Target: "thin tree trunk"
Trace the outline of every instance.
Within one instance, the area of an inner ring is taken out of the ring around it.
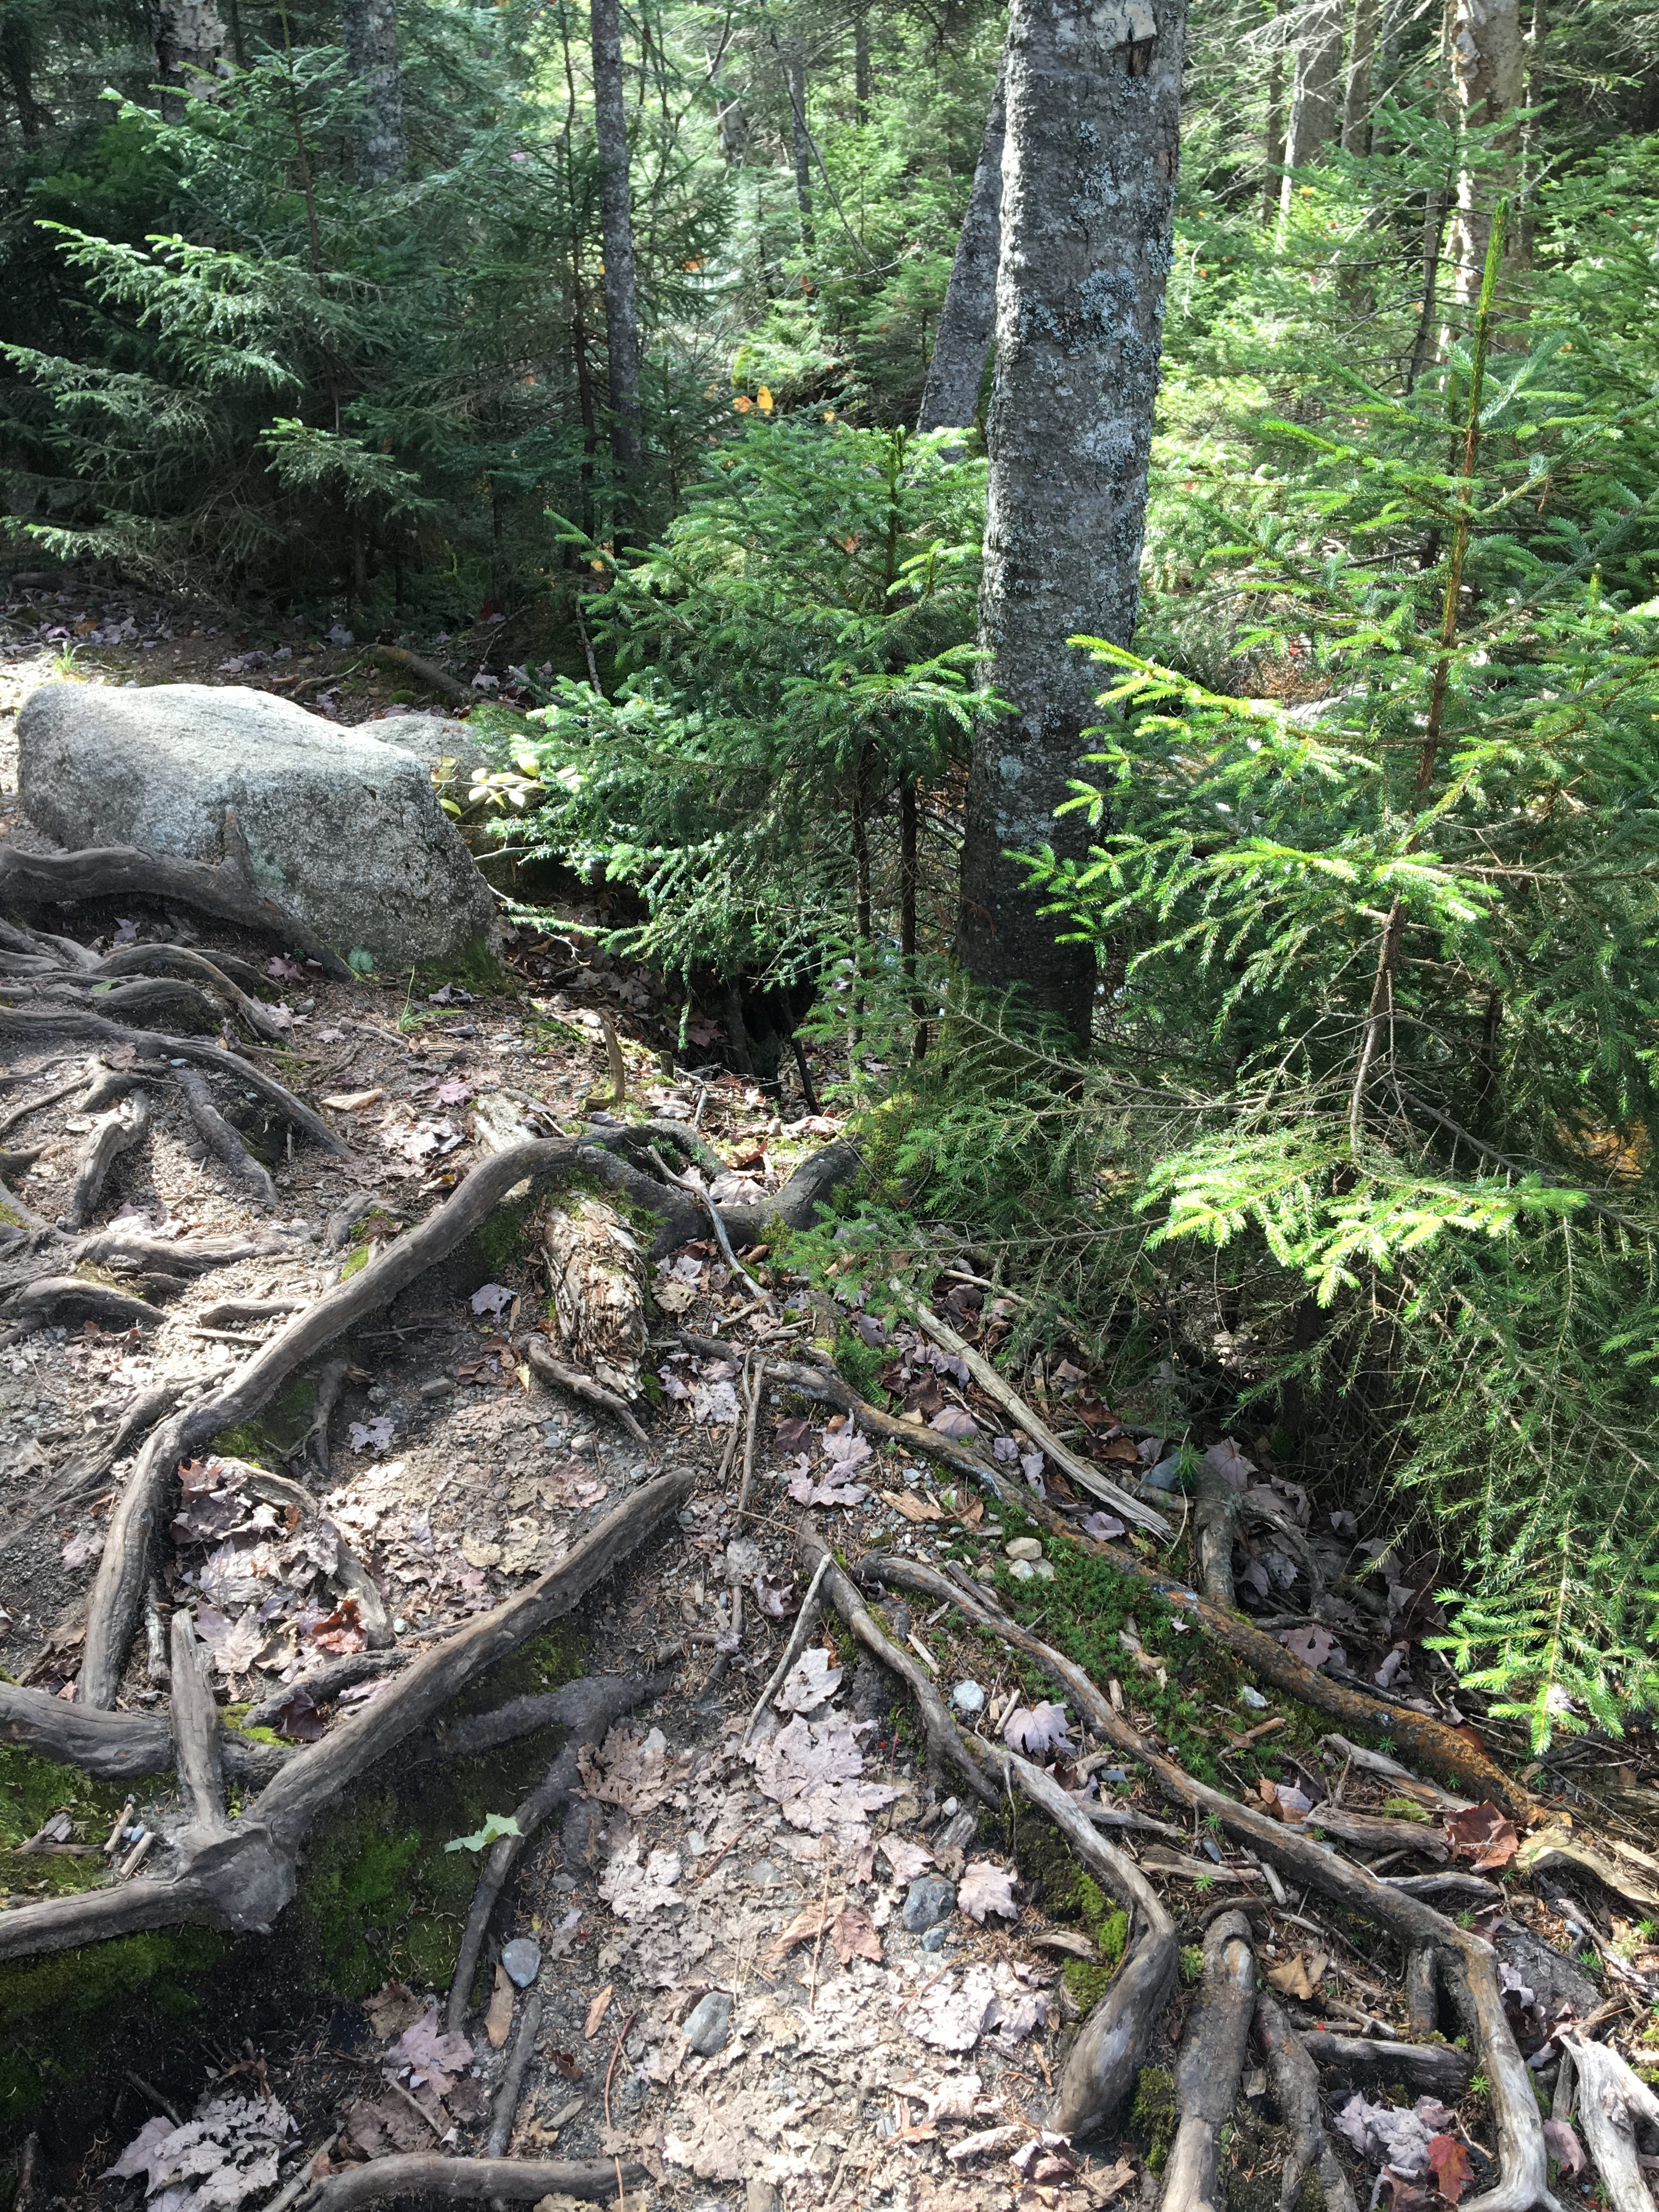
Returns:
[[[175,124],[184,121],[187,96],[200,96],[216,79],[216,64],[227,42],[215,0],[158,0],[152,15],[163,122]]]
[[[1351,33],[1344,100],[1341,141],[1345,151],[1363,157],[1370,151],[1372,82],[1381,9],[1380,0],[1355,0]]]
[[[640,393],[641,366],[619,0],[592,0],[591,15],[596,132],[599,164],[599,187],[609,382],[612,413],[611,447],[617,470],[625,477],[637,475],[643,458]]]
[[[741,167],[747,147],[748,126],[739,99],[723,99],[718,82],[723,55],[709,53],[706,42],[704,47],[714,101],[718,138],[722,159],[728,167]]]
[[[1285,155],[1287,168],[1281,191],[1281,210],[1288,214],[1297,186],[1291,172],[1317,162],[1337,135],[1343,40],[1343,0],[1306,0],[1296,48],[1295,70]]]
[[[992,688],[1013,707],[1012,717],[987,721],[976,739],[969,792],[957,945],[969,975],[986,986],[1024,986],[1030,1005],[1059,1016],[1081,1046],[1089,1036],[1095,987],[1095,958],[1089,948],[1060,945],[1012,853],[1085,851],[1088,830],[1076,814],[1056,822],[1103,678],[1096,665],[1066,641],[1081,634],[1127,645],[1133,633],[1177,164],[1186,0],[1131,0],[1109,10],[1078,0],[1013,0],[1006,50],[1005,171],[980,643]]]
[[[805,52],[800,40],[793,40],[783,60],[791,112],[791,141],[795,194],[803,252],[811,257],[816,246],[811,178],[811,145],[806,125]]]
[[[1270,223],[1278,212],[1283,185],[1282,173],[1285,149],[1285,127],[1284,106],[1284,43],[1282,28],[1285,0],[1275,0],[1273,35],[1271,46],[1264,126],[1264,171],[1262,204],[1262,222]]]
[[[52,118],[36,98],[33,84],[36,57],[30,21],[18,10],[0,6],[0,65],[10,86],[25,147],[36,144]]]
[[[904,972],[914,986],[917,970],[918,932],[919,825],[918,781],[904,775],[900,784],[900,953]],[[927,1054],[929,1038],[923,1000],[918,993],[911,997],[911,1009],[917,1023],[913,1040],[913,1057],[919,1060]]]
[[[967,428],[974,421],[994,324],[1000,240],[1005,118],[1005,64],[1000,64],[967,209],[961,228],[921,406],[917,428],[924,432],[945,428]]]
[[[1548,29],[1547,0],[1533,0],[1530,29],[1527,42],[1524,93],[1527,110],[1535,112],[1542,100],[1542,68]],[[1516,258],[1522,266],[1530,266],[1533,258],[1537,224],[1530,195],[1522,203],[1521,219],[1515,230]],[[1535,180],[1539,166],[1539,131],[1537,121],[1530,118],[1522,126],[1521,153],[1522,176],[1529,187]]]
[[[867,7],[859,6],[854,15],[854,95],[856,121],[861,127],[868,122],[871,100],[872,80],[871,49]]]
[[[402,177],[406,162],[395,0],[343,0],[343,40],[347,65],[359,103],[352,120],[352,152],[357,185],[371,190]]]
[[[1460,126],[1465,131],[1495,125],[1520,105],[1523,87],[1523,49],[1517,0],[1455,0],[1450,49],[1452,85]],[[1451,238],[1455,296],[1461,307],[1472,309],[1480,295],[1495,199],[1513,184],[1519,134],[1513,130],[1499,137],[1499,163],[1477,170],[1466,162],[1460,172]]]

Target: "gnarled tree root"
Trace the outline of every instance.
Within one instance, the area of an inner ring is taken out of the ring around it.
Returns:
[[[277,1203],[276,1187],[269,1171],[249,1153],[240,1136],[216,1107],[207,1079],[198,1071],[181,1068],[176,1075],[191,1120],[204,1146],[250,1191],[259,1203],[274,1211]]]
[[[1269,2076],[1282,2122],[1292,2138],[1281,2185],[1280,2212],[1293,2212],[1306,2174],[1317,2174],[1328,2212],[1358,2212],[1352,2187],[1331,2144],[1323,2123],[1318,2075],[1304,2043],[1295,2035],[1277,2001],[1264,1990],[1256,1996],[1255,2028],[1267,2057]]]
[[[197,1672],[193,1628],[184,1613],[174,1614],[172,1717],[176,1762],[192,1808],[191,1825],[173,1842],[179,1866],[173,1877],[138,1877],[118,1887],[58,1898],[0,1915],[0,1960],[21,1958],[138,1930],[193,1923],[234,1932],[267,1929],[295,1893],[301,1849],[313,1823],[369,1768],[427,1724],[477,1676],[574,1606],[587,1591],[680,1509],[694,1486],[691,1475],[663,1476],[637,1490],[560,1563],[537,1581],[421,1656],[369,1705],[289,1759],[259,1796],[233,1821],[223,1817],[223,1738],[207,1686]]]
[[[368,1316],[381,1310],[429,1267],[446,1257],[480,1225],[500,1200],[526,1179],[543,1186],[580,1172],[608,1177],[623,1164],[590,1147],[555,1141],[535,1141],[511,1147],[476,1166],[447,1200],[415,1229],[383,1249],[366,1267],[312,1304],[216,1390],[172,1416],[149,1438],[112,1516],[90,1601],[78,1697],[82,1705],[112,1705],[142,1607],[150,1539],[178,1462],[210,1445],[215,1436],[254,1417],[295,1371]]]
[[[381,2157],[328,2178],[305,2201],[303,2212],[353,2212],[356,2206],[384,2198],[421,2199],[439,2203],[470,2203],[495,2197],[514,2203],[533,2203],[546,2195],[562,2195],[600,2203],[616,2197],[620,2172],[616,2161],[530,2161],[502,2158],[459,2159],[431,2153]],[[626,2160],[619,2166],[623,2186],[637,2187],[649,2178],[642,2166]]]
[[[1176,2063],[1176,2137],[1164,2170],[1162,2212],[1208,2212],[1216,2202],[1216,2183],[1221,2163],[1221,2131],[1231,2117],[1244,2067],[1244,2050],[1255,2007],[1255,1953],[1250,1947],[1250,1926],[1242,1912],[1224,1912],[1211,1924],[1204,1940],[1204,1976],[1181,2039],[1181,2055]]]
[[[502,1889],[538,1828],[573,1796],[580,1782],[579,1750],[601,1740],[611,1724],[671,1680],[672,1676],[636,1677],[586,1678],[542,1699],[512,1702],[544,1705],[550,1710],[541,1726],[568,1719],[571,1733],[539,1784],[520,1804],[514,1814],[517,1832],[500,1838],[492,1847],[482,1869],[465,1929],[447,2001],[447,2031],[461,2033],[490,1917]],[[469,1747],[464,1736],[451,1734],[445,1747],[461,1753]]]
[[[225,828],[229,864],[217,866],[129,848],[101,848],[52,854],[27,853],[11,842],[0,848],[0,901],[21,904],[69,904],[98,897],[155,897],[259,931],[300,951],[340,980],[352,980],[349,967],[308,928],[259,891],[253,879],[246,847],[232,809],[226,809]]]
[[[99,1120],[82,1146],[65,1212],[58,1223],[61,1231],[77,1231],[83,1229],[99,1203],[106,1177],[117,1158],[139,1143],[148,1133],[151,1117],[151,1102],[148,1092],[137,1090]]]
[[[651,1447],[651,1439],[622,1398],[574,1366],[557,1358],[544,1338],[538,1334],[531,1336],[525,1356],[531,1369],[544,1379],[606,1413],[619,1423],[635,1441],[648,1450]]]
[[[1659,2126],[1659,2099],[1615,2051],[1579,2033],[1565,2030],[1559,2037],[1577,2075],[1579,2125],[1613,2212],[1650,2212],[1653,2202],[1640,2164],[1635,2131],[1638,2122]]]
[[[1487,2082],[1498,2131],[1500,2179],[1496,2188],[1466,2205],[1463,2212],[1529,2212],[1547,2199],[1546,2150],[1532,2085],[1501,2002],[1496,1953],[1492,1945],[1403,1890],[1327,1850],[1311,1838],[1196,1780],[1155,1750],[1080,1668],[1003,1613],[987,1593],[971,1594],[925,1568],[885,1559],[866,1560],[859,1571],[948,1595],[963,1613],[1030,1656],[1072,1696],[1086,1725],[1099,1738],[1141,1762],[1172,1800],[1218,1819],[1224,1831],[1243,1839],[1307,1887],[1382,1924],[1407,1950],[1431,1947]]]
[[[1429,2094],[1453,2105],[1466,2094],[1474,2067],[1468,2054],[1452,2045],[1415,2044],[1344,2036],[1321,2030],[1303,2033],[1297,2039],[1316,2067],[1335,2076],[1345,2087],[1362,2088],[1398,2081],[1416,2094]]]

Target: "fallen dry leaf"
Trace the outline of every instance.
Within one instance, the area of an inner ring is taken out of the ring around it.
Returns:
[[[957,1887],[957,1906],[982,1925],[988,1912],[1012,1919],[1018,1917],[1018,1908],[1012,1896],[1013,1874],[988,1861],[969,1863]]]
[[[1270,1985],[1281,1993],[1304,2002],[1313,2001],[1328,1963],[1327,1955],[1315,1951],[1312,1954],[1300,1952],[1267,1970],[1266,1978]]]
[[[361,1111],[379,1102],[385,1095],[382,1089],[378,1087],[357,1092],[332,1094],[323,1097],[320,1103],[325,1109],[343,1112]]]
[[[878,1493],[883,1501],[908,1521],[917,1523],[936,1521],[943,1517],[942,1509],[929,1498],[916,1492],[884,1491]]]
[[[611,2002],[614,1992],[614,1984],[609,1984],[596,1994],[590,2003],[585,2021],[583,2032],[585,2039],[591,2041],[597,2032]]]
[[[855,1957],[862,1957],[881,1965],[884,1956],[880,1936],[866,1908],[850,1904],[842,1907],[830,1924],[830,1933],[843,1967]]]
[[[511,2031],[514,2008],[514,1986],[504,1966],[498,1964],[495,1970],[495,1985],[484,2016],[485,2033],[492,2048],[499,2050],[504,2045]]]
[[[399,2034],[423,2013],[426,2004],[403,1983],[396,1979],[386,1982],[378,1992],[362,2001],[362,2007],[376,2035],[383,2039]]]
[[[768,1964],[777,1964],[798,1944],[819,1938],[830,1923],[834,1909],[828,1902],[820,1902],[803,1908],[781,1933],[763,1954]]]
[[[1447,1816],[1444,1827],[1455,1856],[1471,1860],[1474,1872],[1493,1869],[1507,1865],[1519,1850],[1519,1838],[1513,1826],[1499,1808],[1487,1801]]]
[[[1437,2134],[1430,2140],[1427,2151],[1428,2161],[1440,2194],[1450,2205],[1456,2206],[1473,2176],[1473,2169],[1467,2148],[1456,2137],[1448,2134]]]
[[[1543,2131],[1547,2151],[1559,2162],[1564,2176],[1574,2179],[1586,2169],[1586,2153],[1575,2130],[1570,2123],[1553,2118],[1544,2123]]]

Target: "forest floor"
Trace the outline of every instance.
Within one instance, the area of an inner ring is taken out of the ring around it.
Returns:
[[[1409,2034],[1403,1952],[1275,1873],[1271,1855],[1159,1796],[998,1640],[940,1606],[889,1604],[884,1618],[973,1735],[1024,1744],[1137,1857],[1179,1925],[1182,1972],[1121,2130],[1073,2148],[1045,2133],[1078,2027],[1123,1947],[1123,1922],[1046,1820],[972,1802],[922,1740],[909,1697],[826,1620],[744,1742],[804,1597],[803,1508],[849,1563],[878,1553],[976,1578],[1032,1629],[1086,1656],[1114,1710],[1190,1769],[1290,1825],[1357,1820],[1360,1867],[1461,1880],[1463,1918],[1505,1958],[1516,2030],[1548,2083],[1558,2026],[1594,2015],[1644,2066],[1659,1974],[1650,1759],[1601,1745],[1588,1768],[1528,1766],[1541,1802],[1623,1855],[1624,1887],[1522,1873],[1521,1837],[1473,1841],[1443,1790],[1358,1763],[1314,1706],[1271,1687],[1161,1595],[908,1449],[768,1382],[762,1359],[793,1359],[826,1325],[857,1340],[919,1434],[975,1434],[1094,1539],[1121,1535],[1019,1437],[958,1358],[765,1266],[757,1298],[702,1238],[657,1263],[646,1443],[532,1372],[525,1355],[548,1291],[534,1237],[469,1243],[337,1346],[351,1364],[319,1449],[304,1394],[279,1400],[240,1452],[286,1457],[380,1588],[401,1664],[526,1588],[654,1475],[689,1468],[696,1487],[675,1522],[592,1592],[567,1635],[538,1638],[469,1710],[580,1674],[650,1678],[636,1708],[583,1755],[583,1796],[530,1844],[495,1920],[463,2045],[443,2035],[445,1996],[490,1815],[508,1814],[559,1746],[546,1731],[477,1760],[388,1766],[351,1790],[275,1936],[154,1948],[102,1978],[95,1953],[0,1969],[0,2119],[30,2158],[23,2197],[137,2212],[145,2159],[103,2178],[143,2129],[164,2212],[268,2204],[290,2179],[389,2153],[480,2147],[526,2003],[501,1955],[514,1937],[539,1948],[540,2032],[510,2115],[512,2156],[640,2161],[632,2205],[964,2212],[1157,2202],[1204,1927],[1222,1899],[1248,1898],[1264,1972],[1299,2027],[1387,2041]],[[217,925],[204,940],[263,967],[292,1006],[291,1041],[270,1063],[346,1139],[343,1158],[246,1128],[274,1172],[277,1208],[262,1210],[205,1149],[179,1099],[161,1093],[145,1141],[115,1161],[97,1216],[162,1242],[239,1236],[262,1247],[239,1262],[145,1285],[166,1309],[155,1328],[17,1330],[0,1347],[0,1656],[9,1680],[69,1698],[103,1529],[129,1462],[67,1510],[49,1510],[64,1469],[147,1390],[216,1385],[359,1261],[410,1234],[506,1136],[576,1133],[597,1116],[695,1124],[725,1160],[717,1202],[771,1192],[841,1124],[716,1070],[665,1069],[648,980],[555,934],[513,938],[500,980],[473,993],[331,981]],[[385,1691],[361,1625],[250,1496],[230,1468],[191,1490],[163,1551],[158,1605],[193,1605],[228,1718],[262,1708],[261,1744],[307,1743]],[[1484,1717],[1425,1646],[1428,1585],[1273,1463],[1264,1439],[1212,1439],[1266,1516],[1241,1553],[1255,1617],[1380,1703],[1470,1726]],[[259,682],[246,654],[281,651],[117,593],[24,590],[0,611],[0,718],[80,639],[79,675],[107,681]],[[0,1750],[0,1877],[12,1908],[104,1876],[104,1859],[40,1849],[170,1832],[181,1814],[170,1776],[123,1790]],[[1480,2078],[1445,2106],[1397,2088],[1380,2059],[1334,2125],[1340,2156],[1362,2192],[1389,2166],[1396,2212],[1485,2186],[1498,2152]],[[36,1155],[7,1180],[26,1206],[54,1218],[85,1134],[86,1048],[15,1054],[3,1071],[7,1141]],[[1137,1485],[1166,1449],[1155,1429],[1103,1405],[1083,1372],[1056,1358],[1039,1380],[1048,1415],[1099,1470]],[[1277,2205],[1289,2140],[1254,2055],[1224,2151],[1232,2205]],[[391,689],[334,644],[291,642],[342,719],[368,720]],[[185,937],[189,920],[139,902],[120,917],[92,905],[53,923],[87,940]],[[1007,1316],[962,1268],[937,1284],[938,1309],[963,1337],[994,1350]],[[166,1711],[165,1668],[139,1637],[120,1697],[131,1711]],[[195,2117],[204,2151],[191,2183],[162,2188],[170,2129]],[[1436,2197],[1403,2123],[1462,2147]],[[362,1654],[364,1669],[316,1705],[291,1684]],[[1312,1558],[1347,1598],[1316,1612],[1296,1578]],[[1184,1520],[1168,1551],[1135,1539],[1137,1556],[1187,1576]],[[603,1015],[623,1036],[627,1099],[611,1093]],[[0,836],[15,826],[15,767],[0,749]],[[1560,2171],[1564,2202],[1593,2185]]]

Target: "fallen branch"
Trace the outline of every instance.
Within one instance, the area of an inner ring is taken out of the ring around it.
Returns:
[[[1352,2187],[1333,2148],[1324,2125],[1317,2073],[1305,2045],[1292,2032],[1281,2008],[1268,1991],[1261,1990],[1255,1999],[1255,2027],[1267,2057],[1269,2075],[1282,2121],[1291,2138],[1281,2185],[1280,2212],[1294,2212],[1306,2174],[1317,2174],[1327,2212],[1358,2212]]]
[[[739,1748],[747,1746],[765,1710],[798,1658],[820,1613],[820,1590],[832,1559],[826,1548],[818,1559],[785,1649],[750,1714]]]
[[[1345,2086],[1361,2087],[1396,2081],[1415,2092],[1432,2094],[1452,2105],[1465,2094],[1474,2068],[1467,2053],[1450,2045],[1421,2045],[1342,2036],[1322,2029],[1303,2033],[1299,2039],[1316,2067],[1336,2075]]]
[[[459,705],[475,705],[480,695],[427,658],[407,648],[392,645],[377,645],[371,648],[371,657],[380,665],[396,672],[413,676],[428,687]],[[396,744],[395,732],[387,741]]]
[[[1233,1911],[1217,1917],[1206,1935],[1202,1979],[1183,2029],[1174,2082],[1178,2125],[1164,2174],[1160,2212],[1206,2212],[1216,2203],[1222,2133],[1238,2095],[1246,2045],[1255,2007],[1255,1958],[1244,1916]]]
[[[981,1354],[920,1302],[908,1299],[896,1282],[892,1286],[915,1322],[932,1340],[963,1363],[975,1381],[1072,1480],[1137,1526],[1155,1535],[1167,1538],[1173,1531],[1167,1517],[1113,1481],[1068,1448]]]
[[[527,1992],[515,2029],[503,2078],[495,2101],[486,2145],[486,2155],[492,2159],[501,2157],[508,2148],[522,2093],[525,2075],[539,2032],[544,2006],[542,1992],[533,1989]]]
[[[743,1282],[751,1297],[763,1301],[768,1294],[738,1262],[720,1211],[708,1188],[688,1176],[678,1176],[669,1170],[654,1147],[650,1152],[650,1158],[666,1182],[692,1195],[704,1208],[722,1256],[733,1273]]]

